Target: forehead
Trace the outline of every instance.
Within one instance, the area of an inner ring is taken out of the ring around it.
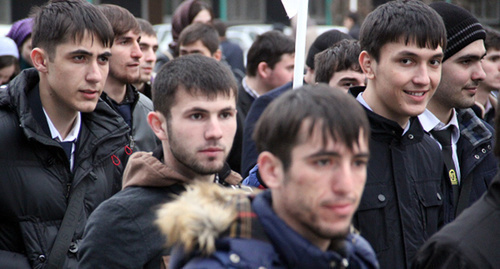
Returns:
[[[175,101],[172,106],[170,110],[179,110],[183,111],[188,110],[195,108],[199,108],[209,110],[214,110],[226,108],[229,106],[234,109],[236,105],[236,100],[234,95],[231,90],[231,95],[227,96],[221,93],[218,94],[211,99],[208,95],[198,90],[193,90],[189,92],[180,86],[176,93],[175,97]]]
[[[56,46],[55,53],[56,51],[56,55],[60,53],[66,53],[66,52],[80,49],[89,51],[92,50],[98,53],[109,52],[111,48],[107,47],[104,47],[102,43],[98,37],[92,34],[85,33],[81,39],[76,39],[70,38],[64,42]]]
[[[201,40],[198,40],[190,44],[184,44],[180,45],[180,50],[183,51],[190,53],[195,52],[202,53],[206,56],[211,56],[211,55],[208,48],[205,46]]]
[[[130,38],[136,40],[134,39],[138,39],[141,35],[140,33],[137,33],[132,30],[129,30],[129,31],[121,35],[115,37],[115,40],[126,39]]]
[[[143,34],[141,36],[140,44],[147,44],[151,46],[156,45],[158,44],[158,40],[156,36]]]
[[[381,59],[385,58],[389,58],[395,55],[402,54],[409,54],[420,57],[425,58],[431,58],[443,53],[441,45],[434,49],[427,47],[419,47],[415,42],[411,41],[406,44],[402,39],[401,41],[397,42],[390,42],[385,44],[381,47],[380,54]]]

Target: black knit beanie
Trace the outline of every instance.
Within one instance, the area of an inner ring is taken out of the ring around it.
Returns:
[[[321,52],[341,40],[346,39],[354,39],[349,35],[334,29],[325,32],[318,36],[315,40],[310,46],[306,60],[306,64],[309,68],[314,69],[314,58],[317,53]]]
[[[471,43],[477,40],[486,38],[486,33],[479,21],[468,11],[456,5],[444,2],[435,2],[428,5],[432,8],[441,16],[444,22],[447,34],[447,46],[444,53],[444,61]]]

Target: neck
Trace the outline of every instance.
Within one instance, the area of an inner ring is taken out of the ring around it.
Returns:
[[[143,93],[144,88],[145,84],[145,82],[137,82],[139,83],[134,83],[133,86],[139,91]]]
[[[42,80],[39,85],[40,89],[40,97],[42,105],[51,121],[64,140],[71,130],[75,121],[79,111],[78,111],[66,106],[61,106],[60,103],[55,103],[51,97],[46,85],[43,85]]]
[[[446,125],[447,124],[448,124],[452,117],[453,109],[454,108],[449,108],[442,105],[433,99],[431,97],[431,99],[427,106],[427,109],[435,115],[440,121]]]
[[[475,97],[475,102],[478,103],[484,107],[487,103],[489,98],[490,92],[488,89],[486,89],[480,85],[477,90]]]
[[[245,79],[248,86],[259,94],[259,96],[264,94],[271,90],[273,89],[268,89],[267,85],[261,81],[261,80],[256,77],[251,77],[247,76],[243,79]]]
[[[399,115],[390,111],[377,95],[375,90],[373,87],[372,83],[369,83],[363,92],[362,96],[365,101],[368,105],[373,111],[375,113],[387,119],[394,121],[400,125],[403,130],[407,126],[409,119],[410,121],[410,116],[403,115]]]
[[[125,97],[126,91],[126,84],[117,80],[110,76],[108,76],[104,89],[104,90],[109,97],[118,103],[121,103]]]

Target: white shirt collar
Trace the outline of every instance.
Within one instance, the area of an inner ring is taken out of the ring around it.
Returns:
[[[72,128],[64,140],[58,130],[55,127],[44,108],[43,107],[43,111],[47,121],[51,134],[52,139],[53,139],[59,142],[65,142],[76,141],[78,137],[80,131],[81,123],[81,112],[78,112],[77,116]]]
[[[452,139],[452,144],[456,144],[460,136],[458,120],[456,111],[453,108],[452,117],[447,124],[442,123],[433,113],[426,109],[422,114],[418,116],[421,124],[423,128],[426,132],[430,132],[432,130],[443,130],[449,127],[449,126],[453,126]]]
[[[257,92],[248,85],[246,81],[247,77],[246,75],[242,80],[242,85],[244,90],[251,96],[256,99],[260,96]]]

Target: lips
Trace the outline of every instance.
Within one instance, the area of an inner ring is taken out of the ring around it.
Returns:
[[[99,91],[95,90],[80,90],[80,91],[86,99],[92,100],[97,98],[99,95]]]
[[[200,153],[213,157],[218,155],[224,152],[222,148],[214,147],[208,147],[210,148],[205,148],[199,151]]]
[[[423,96],[426,92],[416,92],[408,91],[404,91],[406,94],[414,96],[419,97]]]

